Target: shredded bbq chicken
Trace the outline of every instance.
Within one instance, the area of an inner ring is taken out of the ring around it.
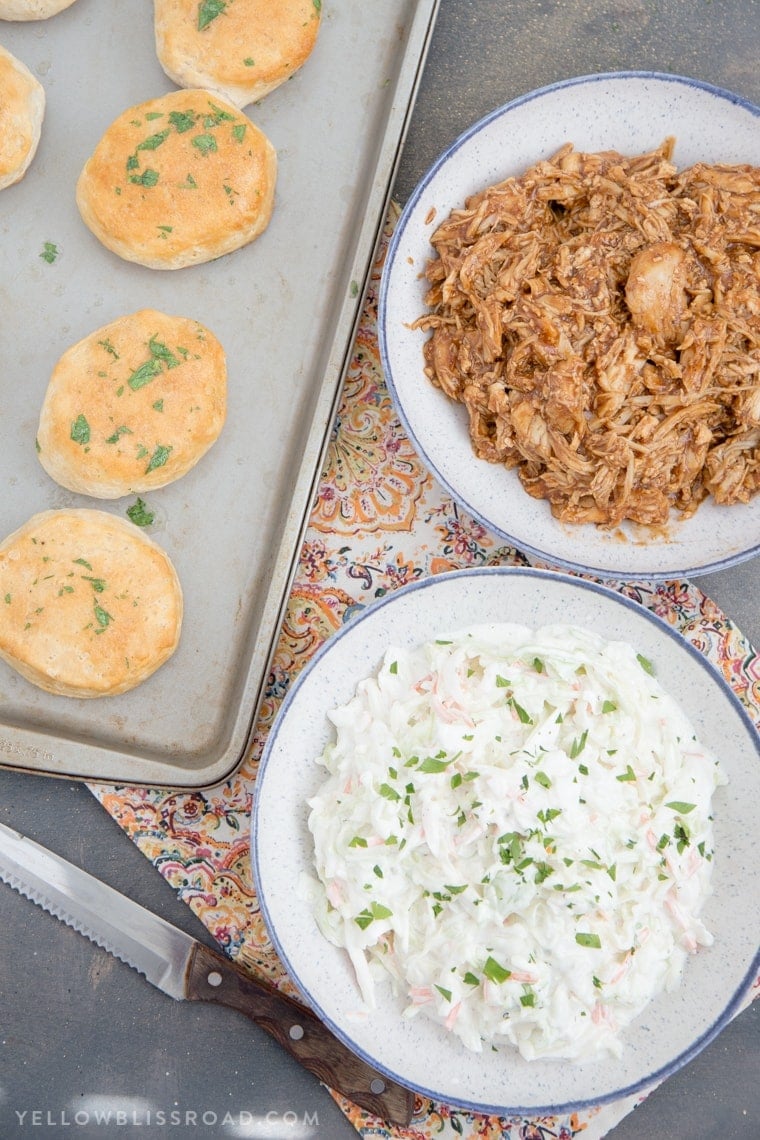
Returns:
[[[473,448],[477,457],[515,469],[528,494],[549,501],[553,514],[563,521],[613,527],[625,520],[662,526],[674,510],[686,518],[710,494],[718,504],[746,503],[760,488],[760,167],[698,164],[679,173],[672,162],[672,138],[651,153],[627,158],[615,152],[579,153],[569,143],[551,158],[472,197],[437,228],[431,240],[437,255],[427,265],[429,311],[414,324],[432,332],[424,347],[426,375],[451,398],[466,405]]]

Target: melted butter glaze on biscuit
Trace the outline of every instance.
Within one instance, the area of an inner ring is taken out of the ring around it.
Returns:
[[[167,75],[181,87],[208,87],[220,92],[235,105],[242,107],[264,97],[288,79],[301,68],[315,47],[321,19],[321,0],[206,0],[154,0],[154,19],[157,56]]]
[[[68,349],[54,367],[42,407],[37,437],[37,457],[50,476],[67,489],[101,498],[113,498],[166,486],[188,472],[217,440],[225,421],[227,376],[224,350],[215,335],[197,321],[148,309],[122,317],[99,329]]]
[[[43,20],[52,17],[73,4],[75,0],[0,0],[0,19],[11,21],[24,21]]]
[[[78,178],[76,196],[82,218],[101,243],[124,259],[157,269],[175,269],[208,261],[244,246],[260,235],[269,223],[273,207],[277,165],[276,151],[264,133],[234,106],[209,90],[175,91],[132,107],[121,114],[106,130]]]
[[[23,178],[33,159],[39,143],[45,109],[45,92],[42,86],[25,65],[0,45],[0,190],[14,184]]]
[[[141,683],[172,655],[180,638],[183,604],[180,584],[171,561],[160,547],[131,523],[102,511],[85,509],[61,509],[38,513],[0,544],[0,656],[31,683],[49,692],[72,697],[92,698],[123,693]]]

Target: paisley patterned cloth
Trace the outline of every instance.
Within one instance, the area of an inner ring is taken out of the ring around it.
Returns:
[[[281,702],[297,674],[319,646],[354,613],[405,583],[446,570],[487,565],[541,565],[501,542],[445,495],[416,455],[395,414],[383,380],[376,337],[376,297],[385,249],[397,212],[392,207],[377,263],[374,267],[342,397],[250,753],[237,774],[211,790],[186,792],[91,785],[93,794],[191,908],[230,956],[293,993],[293,988],[270,943],[256,900],[249,860],[249,823],[258,759]],[[340,1108],[363,1137],[390,1140],[447,1140],[452,1137],[518,1140],[597,1140],[637,1104],[637,1097],[558,1118],[491,1117],[455,1110],[417,1096],[412,1124],[406,1128],[390,1127],[333,1093]],[[718,666],[760,727],[760,660],[741,633],[697,587],[683,580],[662,584],[630,583],[617,587],[667,621]],[[745,1003],[759,991],[760,978]]]

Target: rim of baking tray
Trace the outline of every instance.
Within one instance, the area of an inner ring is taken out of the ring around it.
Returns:
[[[307,679],[336,642],[346,636],[369,616],[403,595],[430,588],[443,581],[486,576],[507,578],[519,576],[547,580],[556,580],[605,596],[647,620],[686,650],[711,676],[731,702],[755,744],[760,761],[760,743],[754,723],[735,692],[708,658],[656,613],[612,587],[555,570],[512,566],[487,566],[447,571],[408,583],[375,600],[353,616],[327,639],[304,666],[286,695],[267,738],[259,765],[257,782],[260,787],[275,748],[280,729],[291,706]],[[498,1105],[480,1103],[457,1097],[451,1102],[462,1110],[493,1115],[558,1115],[610,1103],[649,1090],[679,1070],[700,1053],[719,1033],[739,1010],[760,969],[760,946],[742,979],[714,1021],[684,1050],[658,1069],[625,1086],[589,1099],[541,1105]],[[319,1001],[302,980],[282,943],[269,911],[266,893],[263,889],[258,838],[259,797],[254,794],[251,821],[251,864],[260,910],[276,952],[291,978],[315,1013],[350,1050],[387,1077],[435,1101],[442,1100],[440,1091],[429,1089],[416,1082],[411,1087],[407,1078],[361,1048],[322,1007]]]
[[[543,549],[515,536],[489,519],[462,495],[439,470],[421,443],[407,417],[394,380],[387,344],[385,313],[391,270],[410,217],[418,201],[440,168],[472,137],[493,121],[513,109],[552,92],[576,86],[611,80],[655,80],[696,88],[732,103],[760,118],[760,106],[730,90],[708,82],[677,74],[643,69],[599,72],[573,77],[542,86],[513,99],[489,112],[470,125],[443,151],[420,179],[400,214],[389,243],[378,295],[378,342],[385,381],[393,399],[394,407],[405,430],[421,458],[439,483],[454,500],[465,508],[480,525],[523,552],[564,569],[586,571],[608,579],[623,580],[629,579],[659,581],[681,577],[705,575],[735,566],[760,554],[760,541],[737,553],[681,568],[636,570],[633,574],[574,560]]]

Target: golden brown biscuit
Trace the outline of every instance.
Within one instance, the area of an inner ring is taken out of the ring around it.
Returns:
[[[159,61],[167,75],[180,86],[209,88],[220,92],[233,104],[242,107],[263,97],[293,75],[304,63],[314,48],[320,26],[321,0],[206,0],[154,0],[154,19],[156,49]]]
[[[37,437],[38,460],[52,478],[71,490],[107,500],[168,485],[191,469],[218,438],[225,420],[227,376],[224,350],[215,336],[197,321],[146,309],[120,318],[90,334],[64,352],[54,368],[42,406]]]
[[[45,95],[44,88],[23,63],[0,45],[0,190],[17,182],[24,176],[36,152],[40,138],[45,109]]]
[[[0,544],[0,657],[34,685],[55,694],[81,698],[92,698],[123,693],[141,683],[171,656],[179,642],[183,608],[182,592],[174,567],[165,552],[133,524],[103,511],[83,509],[60,509],[38,513]]]
[[[75,0],[0,0],[0,19],[12,21],[26,21],[47,19],[73,4]]]
[[[276,151],[264,133],[234,106],[209,90],[174,91],[128,109],[108,127],[78,178],[76,197],[82,219],[103,244],[123,258],[155,269],[175,269],[215,259],[254,240],[268,226],[273,206],[277,166]]]

